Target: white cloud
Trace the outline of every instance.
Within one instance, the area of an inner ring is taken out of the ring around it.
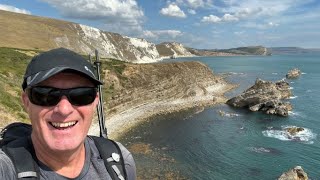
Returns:
[[[31,12],[27,10],[23,9],[16,8],[16,7],[4,4],[0,4],[0,10],[2,10],[18,13],[27,14],[31,14]]]
[[[180,7],[175,4],[169,4],[168,7],[164,8],[161,9],[160,13],[165,16],[176,17],[181,18],[185,18],[186,16],[184,12],[180,9]]]
[[[223,21],[237,21],[240,19],[234,15],[229,14],[225,14],[222,18]]]
[[[184,33],[178,30],[162,30],[148,31],[149,30],[145,31],[144,32],[143,36],[146,38],[157,39],[162,38],[160,39],[167,38],[172,38],[174,39],[178,37],[178,36],[182,36],[183,34]]]
[[[241,35],[245,33],[245,31],[237,31],[233,33],[236,35]]]
[[[132,31],[136,31],[140,29],[144,20],[144,14],[141,8],[137,4],[136,0],[66,0],[40,0],[46,2],[55,8],[59,10],[61,14],[65,17],[72,18],[85,19],[99,21],[103,22],[106,25],[102,26],[110,29],[107,30],[115,30],[118,32],[124,33]]]
[[[276,27],[280,25],[277,23],[272,22],[264,23],[246,22],[248,23],[245,23],[241,25],[242,27],[251,28],[262,29],[260,30]]]
[[[208,16],[204,16],[201,21],[201,22],[208,23],[216,23],[221,22],[221,18],[218,17],[214,15],[210,15]]]
[[[212,7],[212,0],[177,0],[176,2],[177,4],[189,7],[193,9],[204,8],[208,7]]]
[[[192,9],[188,9],[188,13],[194,15],[196,14],[196,11]]]

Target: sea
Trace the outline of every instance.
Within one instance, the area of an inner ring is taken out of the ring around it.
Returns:
[[[303,54],[288,54],[265,56],[202,57],[178,58],[170,61],[199,61],[209,66],[215,74],[223,75],[230,83],[239,84],[239,87],[225,95],[230,98],[235,96],[254,84],[257,78],[274,82],[285,78],[286,73],[291,69],[296,68],[302,70],[302,75],[296,79],[285,79],[289,82],[293,95],[285,101],[291,102],[293,108],[288,117],[282,117],[264,114],[260,112],[251,112],[245,109],[234,108],[224,104],[203,109],[191,109],[176,113],[152,117],[126,134],[120,141],[128,147],[140,147],[139,151],[133,152],[137,167],[139,179],[176,179],[215,180],[269,180],[276,179],[283,173],[296,166],[301,166],[308,175],[309,179],[320,179],[320,75],[320,53],[307,53]],[[303,127],[305,130],[292,137],[284,130],[289,127]]]

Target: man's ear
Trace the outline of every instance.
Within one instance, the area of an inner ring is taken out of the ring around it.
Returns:
[[[95,107],[97,107],[99,103],[99,93],[96,94],[98,95],[96,95],[94,103],[95,103]]]
[[[27,110],[30,104],[30,102],[27,94],[24,90],[21,95],[21,100],[24,106],[25,110]]]

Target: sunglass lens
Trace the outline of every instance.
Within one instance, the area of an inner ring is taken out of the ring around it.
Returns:
[[[29,98],[33,104],[39,105],[42,106],[51,106],[55,105],[59,102],[61,98],[60,93],[52,88],[42,87],[35,87],[31,89],[28,95],[29,95]]]
[[[95,99],[97,91],[96,92],[96,88],[92,87],[85,87],[83,88],[75,88],[70,90],[68,96],[69,96],[68,98],[69,100],[73,105],[80,106],[91,104]]]

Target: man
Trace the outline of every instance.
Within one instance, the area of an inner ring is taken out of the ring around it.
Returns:
[[[40,179],[56,180],[75,179],[91,180],[102,179],[111,179],[110,172],[108,172],[103,160],[101,159],[99,151],[93,139],[87,136],[99,99],[99,95],[97,92],[97,86],[102,84],[96,77],[94,69],[92,65],[79,55],[67,49],[60,48],[46,52],[34,57],[27,67],[22,86],[23,90],[22,97],[23,104],[31,120],[32,127],[31,140],[34,150],[35,157],[40,173]],[[4,152],[0,150],[0,179],[12,180],[17,178],[16,170],[12,161]],[[118,142],[124,161],[125,169],[128,179],[136,179],[136,170],[134,161],[130,152]]]

